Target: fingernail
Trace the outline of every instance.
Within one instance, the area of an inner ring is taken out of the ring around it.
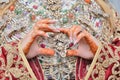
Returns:
[[[49,27],[56,32],[60,32],[60,30],[52,26]]]
[[[77,44],[78,41],[76,39],[74,42],[74,45]]]
[[[51,21],[57,22],[59,21],[55,19]]]
[[[58,22],[58,20],[50,20],[50,22],[54,22],[52,23],[57,22]]]
[[[74,38],[73,41],[75,45],[76,40]]]
[[[47,37],[51,37],[47,34],[46,35]]]
[[[70,37],[70,41],[73,42],[72,37]]]
[[[57,29],[52,25],[48,26],[52,29]]]
[[[56,29],[51,29],[56,32],[60,32],[60,30]]]
[[[76,36],[73,36],[73,41],[76,41],[77,40]]]
[[[60,32],[60,30],[56,29],[55,30],[56,32]]]

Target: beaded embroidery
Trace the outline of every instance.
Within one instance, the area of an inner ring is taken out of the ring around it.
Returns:
[[[105,37],[109,34],[110,29],[109,28],[109,22],[105,19],[110,16],[108,15],[102,11],[102,10],[94,0],[91,0],[91,4],[88,4],[83,0],[43,0],[17,0],[19,1],[15,4],[16,6],[16,7],[14,11],[10,11],[8,10],[6,14],[2,16],[2,21],[0,24],[0,29],[1,27],[4,32],[2,32],[1,36],[4,36],[2,40],[1,38],[1,43],[6,43],[4,42],[3,41],[4,38],[6,42],[10,42],[15,40],[19,40],[23,38],[24,37],[26,33],[28,33],[34,24],[34,23],[40,19],[47,18],[58,20],[53,26],[57,28],[61,27],[65,27],[68,28],[75,24],[80,25],[89,32],[96,37],[101,41],[105,41],[107,42],[109,41],[109,37]],[[43,70],[46,78],[51,77],[56,80],[61,79],[70,79],[71,73],[73,77],[74,75],[75,77],[75,64],[76,58],[74,57],[65,57],[65,56],[61,58],[61,56],[63,55],[57,56],[60,57],[59,59],[56,59],[57,57],[52,57],[52,58],[44,56],[39,56],[38,58],[40,61],[42,65]],[[49,43],[49,41],[47,39],[45,43]],[[38,43],[40,44],[44,42],[39,41]],[[47,47],[51,47],[51,44],[47,46]],[[52,64],[52,61],[56,62],[54,63],[56,64]],[[53,41],[54,43],[54,39],[50,41],[52,42]],[[32,17],[34,14],[34,20]],[[62,42],[67,42],[63,40],[62,40]],[[65,50],[63,50],[63,51],[65,55]],[[55,34],[56,36],[60,34]],[[108,33],[105,32],[107,31]],[[59,38],[62,39],[64,38]]]

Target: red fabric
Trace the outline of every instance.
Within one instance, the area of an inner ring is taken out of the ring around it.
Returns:
[[[111,43],[113,44],[108,44],[108,46],[107,48],[105,45],[104,47],[105,49],[104,54],[102,50],[100,54],[104,56],[102,56],[100,58],[102,57],[103,58],[103,62],[106,60],[106,56],[108,56],[107,60],[108,58],[108,60],[112,60],[113,62],[110,63],[112,64],[108,64],[110,65],[106,67],[108,68],[103,67],[105,75],[104,75],[102,80],[114,80],[112,79],[116,80],[120,80],[120,72],[119,74],[120,68],[119,69],[120,65],[117,64],[120,64],[120,50],[117,48],[120,47],[120,39],[116,38],[118,39],[116,39]],[[101,71],[103,70],[99,70],[98,72],[98,73],[95,74],[94,70],[97,69],[98,70],[96,67],[98,63],[99,65],[100,63],[98,60],[97,61],[95,65],[93,70],[91,71],[94,71],[90,73],[92,74],[90,75],[89,80],[93,80],[97,78],[100,79],[99,71],[100,72]],[[108,50],[108,48],[109,47],[112,51],[111,54]],[[118,58],[116,60],[116,54]],[[115,72],[117,73],[113,73],[112,70]],[[95,75],[92,77],[93,73]],[[107,55],[103,55],[106,54],[107,54]],[[106,53],[105,52],[106,50]],[[114,56],[111,56],[112,55]],[[102,61],[101,63],[102,64]]]
[[[22,75],[29,72],[28,71],[26,67],[22,65],[25,65],[22,63],[23,61],[19,54],[19,52],[17,46],[18,46],[17,43],[8,43],[6,47],[5,46],[1,47],[0,48],[0,53],[1,51],[0,56],[0,80],[12,80],[10,79],[14,80],[18,80],[20,78],[26,77]],[[22,71],[17,73],[16,72],[17,70]],[[30,78],[31,78],[29,74],[28,76]],[[7,49],[8,48],[10,49]],[[22,70],[23,69],[25,70]]]
[[[87,70],[88,67],[86,66],[89,66],[91,64],[92,60],[87,60],[82,58],[78,58],[77,60],[76,67],[76,80],[80,80],[84,79],[84,78],[86,75],[88,71],[87,72],[88,68]]]
[[[91,60],[87,60],[80,58],[77,59],[76,68],[76,80],[79,80],[84,78],[87,72],[87,65],[90,65],[92,61]],[[33,58],[33,59],[28,60],[31,67],[34,73],[38,80],[44,80],[44,75],[42,71],[42,69],[39,62],[37,58]]]
[[[84,79],[84,78],[86,75],[88,68],[87,70],[87,66],[91,64],[92,61],[87,60],[80,58],[78,58],[76,64],[76,80]],[[30,65],[38,80],[44,80],[44,76],[42,70],[42,69],[37,58],[32,58],[34,59],[28,60]],[[0,53],[0,59],[2,59],[5,65],[4,66],[5,70],[2,70],[0,69],[0,79],[3,79],[4,77],[4,80],[10,80],[10,77],[5,75],[5,73],[7,70],[6,66],[8,65],[7,55],[10,53],[6,50],[6,48],[4,47],[2,47],[0,48],[2,53]],[[116,51],[117,48],[115,48],[120,46],[120,41],[119,39],[115,39],[112,43],[113,44],[108,44],[108,48],[109,47],[112,49],[113,55],[116,55],[115,51]],[[108,80],[109,76],[113,75],[112,74],[112,70],[113,66],[117,63],[112,63],[112,64],[107,67],[107,69],[106,67],[104,71],[105,73],[105,80]],[[17,54],[13,52],[12,54],[16,56],[13,57],[13,60],[17,62],[19,58],[19,56],[17,55],[19,52]],[[10,75],[12,79],[13,80],[17,80],[20,78],[16,78],[11,72]],[[12,63],[12,64],[9,69],[14,68],[16,65],[16,63]],[[22,64],[19,64],[18,68],[19,66],[19,70],[20,69],[24,67]],[[15,43],[10,43],[10,45],[14,46],[13,47],[18,45]],[[107,53],[108,49],[107,47],[103,47]],[[110,54],[106,54],[110,57],[108,58],[114,58],[116,57],[112,57]],[[4,65],[2,63],[0,60],[0,68]],[[90,76],[88,80],[93,80],[92,76]],[[97,72],[95,75],[94,73],[94,77],[98,77],[98,76]],[[119,68],[114,69],[117,71],[119,71]],[[120,51],[119,50],[117,54],[120,55]],[[102,57],[105,61],[105,57],[104,55]],[[93,70],[96,69],[96,65],[95,65]],[[103,54],[103,51],[101,51],[100,54]],[[27,72],[27,68],[26,67],[25,72]],[[117,61],[120,63],[120,59]],[[119,77],[120,77],[118,74],[117,77]],[[21,61],[22,61],[21,57],[20,60]],[[18,52],[17,48],[16,49]],[[96,64],[98,61],[97,59],[97,61]],[[120,56],[118,57],[120,58]],[[120,78],[117,78],[119,79],[120,79]]]
[[[87,73],[87,69],[88,71],[87,66],[91,66],[90,65],[92,61],[93,60],[89,61],[91,60],[87,60],[80,58],[78,58],[76,64],[76,80],[83,80]],[[29,60],[29,64],[30,63],[32,69],[33,69],[34,72],[38,80],[44,80],[43,73],[42,74],[42,69],[37,58],[33,58],[35,59]],[[109,46],[112,50],[114,55],[116,55],[114,53],[116,49],[115,45],[116,46],[119,46],[120,44],[120,40],[116,39],[114,39],[116,40],[111,43],[113,44],[108,44]],[[115,63],[111,64],[107,69],[106,67],[105,74],[105,80],[107,80],[110,75],[112,74],[112,70],[111,70],[113,66]],[[92,80],[94,79],[90,76],[88,80]],[[108,49],[106,47],[102,47],[107,51]],[[98,74],[94,74],[95,77],[98,77]],[[113,57],[108,54],[108,55],[111,59]],[[102,56],[103,59],[105,59],[105,56]],[[97,66],[94,66],[94,70],[96,67]],[[120,51],[118,53],[120,56]],[[99,52],[102,53],[103,53],[103,51]]]
[[[33,59],[28,60],[31,67],[34,73],[37,78],[37,80],[44,80],[44,78],[43,74],[42,69],[37,58],[33,58]]]
[[[118,38],[117,38],[111,43],[114,44],[116,46],[120,46],[120,39]]]

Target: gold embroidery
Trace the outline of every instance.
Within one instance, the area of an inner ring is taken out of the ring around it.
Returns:
[[[116,80],[120,79],[117,77],[120,77],[120,64],[118,56],[117,59],[115,55],[114,56],[115,53],[113,52],[110,46],[105,45],[105,49],[104,46],[102,50],[103,52],[100,53],[98,57],[98,59],[95,65],[94,66],[95,69],[93,69],[91,76],[93,80],[105,80],[105,74],[107,69],[112,65],[113,65],[112,68],[111,72],[113,73],[108,77],[108,80],[112,80],[112,79]],[[114,51],[117,52],[116,54],[118,54],[118,51],[119,51],[120,49],[119,50],[118,49],[118,48]]]
[[[10,54],[7,54],[7,64],[6,68],[10,68],[12,66],[13,62],[13,57],[12,53],[8,53]]]
[[[0,58],[0,64],[1,62],[0,69],[0,70],[3,69],[4,69],[5,63],[4,64],[4,59]]]
[[[2,53],[2,51],[0,47],[0,56]]]
[[[32,80],[37,80],[35,75],[32,70],[25,56],[21,47],[21,42],[19,42],[18,47],[18,49],[20,53],[20,55],[24,62],[26,67],[27,67],[28,71],[32,78]],[[20,79],[25,77],[22,77],[19,79],[23,80],[25,79]]]
[[[0,10],[0,16],[4,14],[7,9],[13,4],[15,4],[13,3],[17,0],[10,0],[10,2],[6,4],[2,7],[1,5]],[[2,1],[1,0],[1,2],[2,2]]]
[[[21,77],[20,76],[19,80],[30,80],[29,77],[29,75],[25,75]]]
[[[5,80],[5,77],[8,77],[10,79],[8,80],[12,80],[12,75],[16,78],[22,80],[31,80],[30,75],[26,69],[26,68],[23,61],[22,62],[22,58],[20,56],[18,51],[17,50],[17,46],[14,47],[8,44],[6,45],[4,45],[6,52],[7,50],[6,57],[6,62],[7,60],[6,65],[4,59],[2,58],[0,58],[0,63],[1,61],[2,65],[0,65],[0,71],[1,71],[5,72],[1,74],[0,75],[4,75],[2,76],[3,78],[1,79]],[[22,65],[22,67],[19,66]]]

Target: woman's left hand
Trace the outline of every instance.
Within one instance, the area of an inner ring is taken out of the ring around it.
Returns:
[[[96,39],[91,36],[93,35],[91,35],[85,30],[81,27],[77,25],[76,25],[72,26],[72,27],[68,29],[69,28],[65,29],[67,28],[60,28],[59,30],[64,33],[68,35],[72,43],[73,42],[75,46],[75,44],[79,44],[79,45],[78,49],[74,50],[67,50],[67,56],[77,56],[82,57],[88,59],[92,58],[94,55],[98,47],[97,44],[97,40]],[[93,47],[95,50],[94,53],[92,50]]]

